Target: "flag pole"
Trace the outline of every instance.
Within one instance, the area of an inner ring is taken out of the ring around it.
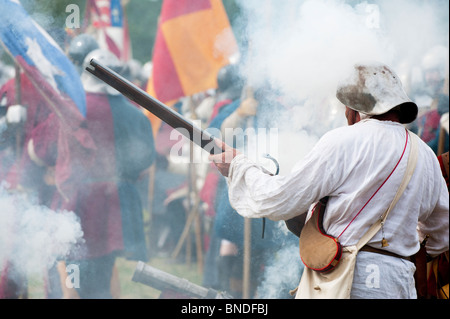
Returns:
[[[201,223],[200,213],[199,208],[200,210],[199,204],[196,208],[197,212],[195,218],[194,227],[196,242],[197,265],[199,273],[203,273],[203,255]],[[190,145],[190,160],[189,164],[190,168],[190,186],[193,193],[195,199],[195,203],[200,203],[200,195],[197,186],[196,182],[197,178],[197,172],[196,167],[194,163],[195,152],[194,144],[191,140]],[[195,113],[195,108],[193,98],[191,95],[189,98],[189,108],[191,112],[191,120],[197,120],[197,117]]]
[[[22,104],[21,79],[21,72],[19,64],[15,61],[14,60],[15,74],[15,104],[19,104],[20,105]],[[23,125],[18,124],[20,125],[16,127],[15,135],[15,139],[16,159],[20,159],[21,155],[22,143],[22,131]]]
[[[189,235],[192,224],[194,228],[196,243],[196,249],[198,270],[201,274],[203,270],[203,254],[201,225],[200,212],[200,201],[201,203],[200,195],[196,186],[196,171],[194,163],[194,143],[190,141],[190,156],[188,172],[188,203],[189,211],[187,215],[187,219],[185,223],[185,227],[173,252],[172,258],[176,258],[184,242]],[[193,119],[195,119],[194,108],[192,97],[190,95],[188,98],[189,107],[193,115]],[[190,261],[191,244],[189,239],[186,243],[187,253],[187,260]]]
[[[21,71],[20,66],[14,58],[14,57],[6,46],[1,40],[0,42],[1,46],[5,51],[12,59],[14,62],[15,75],[14,92],[14,98],[15,104],[17,104],[21,105],[22,101],[21,82]],[[22,133],[20,129],[22,127],[18,127],[16,128],[15,141],[15,151],[17,159],[19,159],[21,154],[21,149],[20,145],[22,140],[21,135]]]

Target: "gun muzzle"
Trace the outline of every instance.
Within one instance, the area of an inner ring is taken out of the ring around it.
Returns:
[[[132,281],[138,282],[154,288],[161,291],[165,291],[167,290],[176,292],[190,297],[196,299],[233,299],[230,295],[225,292],[220,292],[210,288],[209,289],[195,284],[183,278],[178,277],[148,265],[141,261],[138,261],[135,271],[132,278]]]

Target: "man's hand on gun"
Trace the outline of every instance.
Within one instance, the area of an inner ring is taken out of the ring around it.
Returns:
[[[228,177],[230,164],[234,157],[235,157],[240,154],[240,152],[218,139],[215,139],[215,144],[222,148],[223,152],[218,154],[213,154],[209,155],[209,160],[211,160],[215,165],[219,171],[223,176]]]

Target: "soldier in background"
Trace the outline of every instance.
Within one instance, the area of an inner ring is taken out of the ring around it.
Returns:
[[[85,241],[85,250],[70,256],[65,263],[77,265],[80,270],[80,286],[77,291],[80,298],[112,298],[110,287],[114,264],[117,257],[144,261],[148,259],[144,233],[142,201],[136,183],[142,178],[148,178],[147,170],[154,160],[155,152],[151,124],[139,108],[132,104],[116,90],[84,71],[81,78],[86,94],[87,107],[86,120],[87,126],[97,148],[91,162],[87,164],[84,158],[74,158],[72,172],[76,178],[72,186],[73,192],[67,201],[61,200],[59,207],[75,212],[80,218]],[[123,66],[111,52],[99,49],[89,52],[84,61],[83,70],[88,64],[93,57],[104,65],[120,73]]]

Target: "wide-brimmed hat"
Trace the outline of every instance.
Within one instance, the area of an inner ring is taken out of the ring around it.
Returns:
[[[395,108],[399,109],[400,119],[400,123],[410,123],[417,117],[418,109],[417,105],[409,98],[404,90],[399,76],[388,66],[384,64],[375,62],[355,64],[349,75],[345,77],[339,84],[337,89],[336,96],[340,102],[352,109],[367,115],[378,115],[383,114]]]

